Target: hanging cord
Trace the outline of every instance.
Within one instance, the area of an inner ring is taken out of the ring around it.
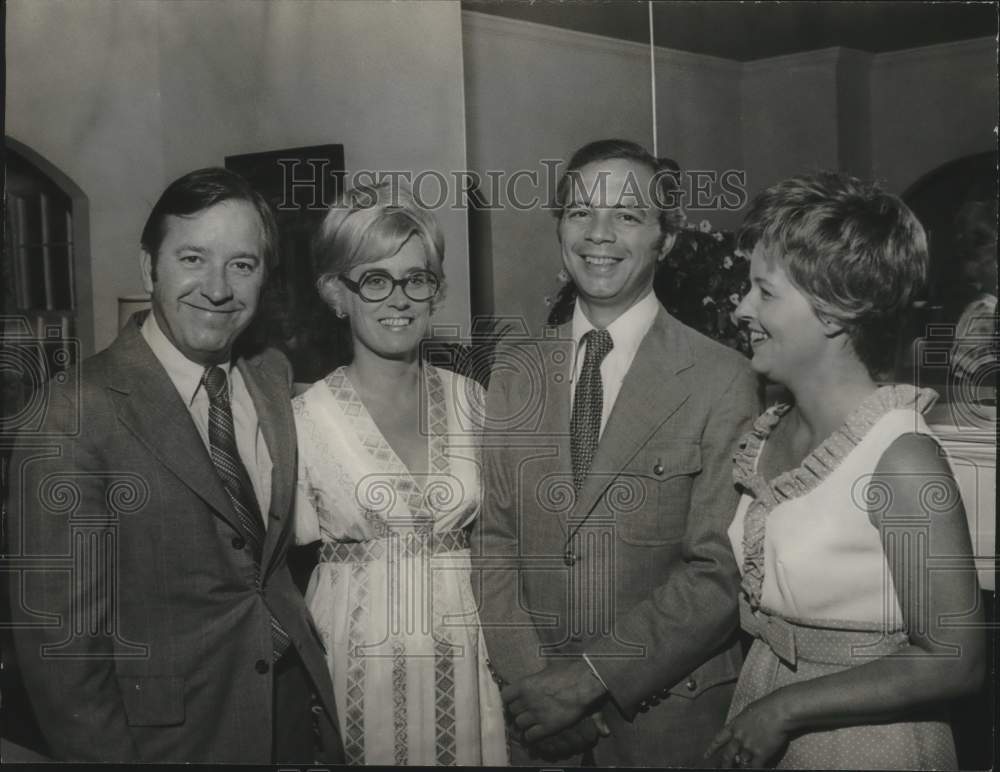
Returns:
[[[657,102],[656,93],[656,79],[655,56],[654,34],[653,11],[653,0],[648,0],[648,17],[649,23],[650,57],[651,93],[652,101],[652,138],[653,156],[658,157]]]

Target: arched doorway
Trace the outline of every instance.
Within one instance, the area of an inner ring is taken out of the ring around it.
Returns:
[[[928,234],[931,261],[928,279],[928,303],[939,308],[942,322],[957,314],[976,290],[968,285],[968,278],[962,270],[963,262],[968,259],[962,228],[967,225],[959,213],[972,202],[996,202],[998,186],[997,173],[997,155],[994,151],[961,158],[943,165],[924,175],[904,193],[903,199],[920,220]]]
[[[6,331],[18,317],[27,326],[32,337],[44,339],[73,339],[81,357],[93,353],[94,340],[89,235],[89,206],[86,194],[75,182],[28,146],[10,137],[5,137],[4,160],[6,187],[5,235],[0,273],[3,278],[0,310],[7,322]]]
[[[927,231],[930,259],[927,294],[917,308],[907,340],[918,340],[917,348],[901,348],[897,369],[897,379],[934,387],[948,402],[956,398],[952,352],[962,313],[980,296],[996,296],[996,261],[997,153],[988,152],[965,157],[945,164],[925,174],[904,193],[903,198]],[[996,368],[991,366],[982,379],[985,386],[995,382]]]
[[[42,386],[51,375],[70,368],[94,349],[88,202],[85,193],[64,174],[24,144],[5,137],[4,156],[5,186],[4,236],[0,264],[0,504],[5,503],[9,470],[7,462],[16,432],[30,434],[44,416],[46,391]],[[34,720],[10,645],[8,594],[5,578],[0,575],[0,742],[7,756],[42,761],[35,754],[46,750]],[[7,554],[7,547],[0,538],[0,554]],[[7,533],[0,516],[0,537]]]

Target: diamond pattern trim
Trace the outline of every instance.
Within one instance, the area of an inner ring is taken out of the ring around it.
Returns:
[[[436,733],[435,742],[436,766],[452,766],[457,764],[457,755],[454,657],[450,643],[446,641],[435,641],[435,723]]]

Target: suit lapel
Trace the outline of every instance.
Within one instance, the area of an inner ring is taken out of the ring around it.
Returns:
[[[268,516],[268,527],[262,555],[262,565],[264,572],[290,532],[291,498],[294,485],[296,449],[295,445],[294,422],[288,389],[278,381],[278,374],[269,371],[260,359],[251,361],[240,359],[237,363],[254,405],[258,420],[272,463],[271,507]]]
[[[166,372],[142,337],[134,317],[108,351],[112,361],[110,389],[115,393],[119,420],[158,458],[161,463],[208,504],[217,514],[239,530],[235,512],[188,410]]]
[[[676,375],[693,364],[693,357],[688,345],[678,333],[678,322],[660,309],[650,330],[642,341],[622,385],[602,435],[588,476],[577,498],[576,516],[582,520],[588,516],[611,481],[649,439],[689,398],[690,390]]]

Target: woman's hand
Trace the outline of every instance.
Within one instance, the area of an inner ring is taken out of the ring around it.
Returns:
[[[714,757],[714,764],[720,768],[756,768],[775,765],[788,742],[790,732],[780,692],[775,692],[751,704],[717,734],[704,755],[706,759]]]

